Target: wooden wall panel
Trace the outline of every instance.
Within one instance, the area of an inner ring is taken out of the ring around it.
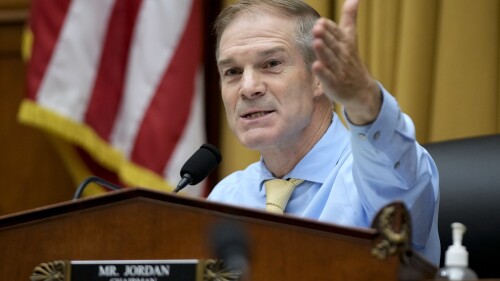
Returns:
[[[25,25],[28,6],[27,1],[5,0],[0,0],[0,216],[11,213],[69,200],[74,192],[74,184],[57,153],[44,133],[35,128],[19,124],[16,117],[20,102],[25,94],[25,65],[21,57],[21,41],[23,29]]]
[[[26,10],[29,4],[29,1],[31,0],[0,0],[0,9],[1,11],[17,9],[18,10]]]

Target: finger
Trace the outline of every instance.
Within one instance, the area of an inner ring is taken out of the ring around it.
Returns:
[[[332,21],[327,19],[320,19],[314,27],[313,32],[315,34],[315,38],[313,42],[313,48],[316,55],[317,59],[323,62],[328,68],[335,69],[339,62],[338,60],[340,55],[342,55],[342,43],[339,37],[343,36],[336,24]]]
[[[312,66],[312,69],[314,73],[319,79],[325,90],[328,92],[335,87],[336,83],[336,80],[334,72],[319,61],[315,61]]]
[[[316,75],[321,82],[322,85],[325,92],[330,99],[333,98],[335,86],[337,85],[337,80],[335,75],[332,71],[319,61],[315,61],[312,66],[313,71],[315,75]]]
[[[350,33],[356,31],[356,22],[358,10],[359,2],[359,0],[345,0],[342,11],[342,13],[339,24],[340,28],[345,30],[345,31]]]
[[[336,23],[331,20],[324,18],[320,18],[317,22],[313,28],[313,34],[314,38],[320,38],[324,39],[327,45],[331,44],[335,41],[341,41],[344,39],[344,35],[342,31],[341,31]]]
[[[313,43],[313,48],[316,55],[317,60],[323,64],[326,67],[334,71],[339,67],[339,57],[342,51],[338,43],[327,45],[323,40],[319,39],[315,39]]]

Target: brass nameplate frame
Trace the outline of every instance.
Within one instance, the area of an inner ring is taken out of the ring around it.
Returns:
[[[84,261],[56,261],[41,264],[35,268],[31,277],[31,281],[216,281],[226,281],[239,280],[241,273],[236,271],[229,271],[225,270],[223,263],[217,260],[199,260],[194,259],[190,260],[106,260]]]

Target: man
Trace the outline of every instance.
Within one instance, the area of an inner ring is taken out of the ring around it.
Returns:
[[[401,113],[394,98],[371,77],[358,55],[356,32],[357,0],[346,0],[339,25],[319,16],[315,10],[300,1],[272,0],[263,1],[245,0],[225,9],[218,18],[215,27],[217,34],[217,62],[221,80],[221,91],[229,125],[242,144],[261,153],[261,160],[242,171],[237,171],[221,181],[210,194],[209,200],[247,207],[265,209],[267,182],[272,179],[300,179],[284,209],[284,213],[350,226],[369,227],[376,213],[389,202],[402,199],[410,211],[414,228],[412,246],[435,264],[439,263],[440,247],[437,229],[437,215],[439,194],[437,172],[434,162],[428,154],[415,140],[413,124],[409,117]],[[343,126],[333,110],[333,102],[343,105],[350,131]]]

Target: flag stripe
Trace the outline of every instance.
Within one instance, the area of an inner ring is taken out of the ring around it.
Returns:
[[[164,173],[165,177],[172,186],[176,186],[176,185],[180,179],[180,173],[182,166],[191,156],[206,140],[205,134],[204,119],[204,79],[203,70],[200,65],[197,72],[195,95],[192,102],[191,109],[191,114],[189,114],[187,123],[181,137],[178,142],[174,151],[166,166]],[[193,195],[201,195],[206,187],[206,181],[204,181],[183,191]]]
[[[30,24],[30,28],[34,35],[34,44],[37,48],[36,52],[32,52],[28,67],[28,76],[27,83],[28,90],[27,97],[34,100],[36,99],[38,90],[58,39],[70,4],[70,0],[59,0],[47,1],[40,0],[31,2]]]
[[[123,92],[129,52],[134,28],[142,0],[120,0],[115,2],[112,14],[109,21],[100,61],[99,69],[95,81],[91,99],[89,103],[85,117],[85,122],[94,128],[94,129],[102,139],[108,140],[112,130],[121,101]]]
[[[139,131],[131,158],[135,162],[160,174],[164,171],[165,166],[182,134],[190,112],[190,108],[194,94],[197,68],[201,62],[201,9],[199,0],[194,0],[186,27],[172,60],[162,78],[161,82],[147,111]],[[157,155],[153,159],[150,155]]]
[[[127,70],[125,88],[121,106],[110,139],[111,144],[124,153],[125,157],[129,158],[141,123],[165,70],[170,62],[188,17],[192,1],[145,1],[142,5],[134,35],[133,42],[130,53],[129,64]]]
[[[55,110],[58,114],[68,117],[78,122],[82,122],[90,96],[93,85],[102,48],[102,42],[110,14],[115,0],[73,0],[69,9],[67,19],[64,25],[59,39],[39,90],[38,101],[41,105]]]

